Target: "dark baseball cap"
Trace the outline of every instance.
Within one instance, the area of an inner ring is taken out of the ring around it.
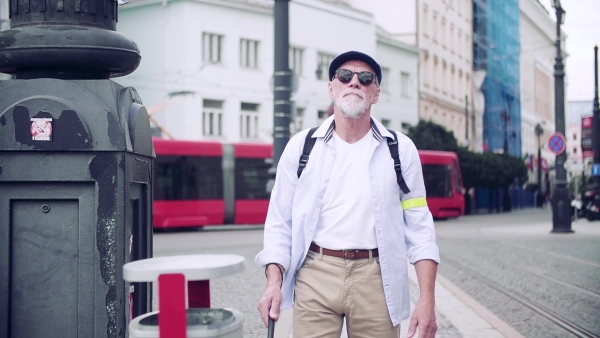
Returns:
[[[380,65],[370,56],[361,52],[355,51],[349,51],[339,55],[334,58],[329,67],[329,81],[333,80],[336,70],[343,64],[348,61],[355,60],[363,61],[369,65],[374,71],[377,78],[377,82],[381,85],[382,77],[382,73]]]

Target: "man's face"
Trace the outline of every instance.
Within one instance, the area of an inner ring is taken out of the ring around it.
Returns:
[[[373,70],[369,65],[364,62],[356,60],[351,60],[341,65],[336,72],[333,80],[329,82],[329,97],[333,100],[335,105],[344,116],[350,118],[359,118],[369,109],[371,105],[377,103],[380,91],[375,81],[367,85],[362,84],[358,74],[352,74],[352,78],[349,83],[344,83],[337,77],[337,72],[342,69],[348,70],[352,72],[360,73],[366,71],[374,74]]]

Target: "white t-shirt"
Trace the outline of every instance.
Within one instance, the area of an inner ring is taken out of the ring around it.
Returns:
[[[332,139],[332,145],[335,150],[335,159],[332,170],[332,174],[323,198],[322,206],[313,241],[319,246],[329,249],[372,249],[377,247],[374,225],[374,220],[368,167],[371,156],[371,142],[376,142],[371,130],[360,140],[351,145],[339,137],[334,131]]]

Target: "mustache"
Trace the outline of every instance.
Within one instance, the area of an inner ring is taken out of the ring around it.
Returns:
[[[363,99],[365,99],[365,94],[360,91],[356,90],[354,90],[350,89],[350,90],[343,91],[341,96],[344,97],[348,95],[349,95],[353,94],[358,96],[362,98]]]

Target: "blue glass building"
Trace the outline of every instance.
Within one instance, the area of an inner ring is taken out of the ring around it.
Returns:
[[[507,152],[511,155],[521,157],[521,121],[520,98],[520,68],[519,64],[520,52],[519,17],[520,13],[518,0],[473,0],[473,56],[474,70],[484,70],[487,74],[482,86],[482,91],[485,98],[485,108],[483,118],[483,132],[484,150],[496,152]]]

